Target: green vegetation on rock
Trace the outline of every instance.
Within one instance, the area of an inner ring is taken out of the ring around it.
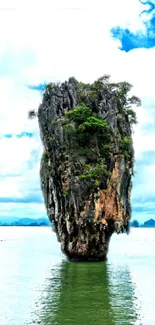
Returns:
[[[111,83],[109,76],[105,75],[92,84],[76,83],[77,102],[77,106],[73,109],[66,111],[61,118],[64,133],[65,143],[64,150],[67,149],[70,153],[70,158],[73,165],[74,175],[77,176],[80,181],[89,180],[96,184],[104,184],[105,188],[111,172],[109,165],[113,155],[119,153],[127,160],[129,159],[130,168],[133,169],[133,149],[132,138],[127,134],[130,134],[129,127],[131,125],[137,123],[136,115],[131,105],[140,105],[140,100],[135,96],[129,97],[128,93],[129,93],[132,87],[129,83],[125,82],[115,83]],[[116,133],[112,128],[110,123],[106,117],[109,113],[100,114],[97,110],[103,97],[104,93],[111,97],[115,106]],[[49,94],[50,88],[53,93],[54,86],[52,85],[46,90]],[[83,163],[79,163],[83,160]]]
[[[86,121],[88,117],[90,117],[92,113],[91,109],[84,104],[81,105],[73,110],[66,112],[65,115],[68,116],[69,119],[76,123],[78,123],[78,125]]]
[[[108,173],[106,165],[102,164],[96,164],[95,166],[85,165],[83,170],[83,174],[79,175],[78,178],[80,180],[86,180],[84,179],[91,180],[96,180],[95,185],[98,185],[101,181],[102,183],[106,181],[107,177],[109,177],[109,173]]]
[[[115,98],[115,100],[117,103],[117,107],[119,111],[123,116],[128,115],[129,119],[129,123],[133,124],[137,123],[136,116],[136,115],[133,109],[132,110],[132,105],[140,106],[141,102],[139,98],[135,96],[129,96],[129,92],[131,91],[132,86],[131,84],[127,82],[111,83],[110,81],[110,77],[109,75],[105,75],[94,82],[94,83],[90,84],[78,83],[76,87],[77,93],[77,98],[79,103],[81,104],[85,103],[86,104],[90,103],[91,105],[95,104],[97,107],[97,103],[101,100],[102,95],[100,94],[104,91],[106,96],[106,91],[110,91],[111,92],[111,96]]]
[[[124,138],[120,140],[120,153],[122,153],[125,157],[129,157],[131,155],[132,151],[132,138],[130,137],[124,137]]]
[[[81,166],[81,169],[74,170],[75,173],[80,181],[89,180],[96,185],[102,182],[106,187],[106,182],[107,178],[110,174],[107,169],[106,163],[106,159],[109,155],[109,149],[111,148],[109,144],[110,138],[110,128],[107,123],[103,119],[93,112],[91,108],[87,106],[84,103],[72,110],[65,113],[65,117],[63,121],[63,127],[65,134],[67,138],[67,143],[72,153],[72,159],[76,161],[78,158],[83,157],[86,159],[86,164]],[[105,156],[104,159],[100,159],[104,152]]]

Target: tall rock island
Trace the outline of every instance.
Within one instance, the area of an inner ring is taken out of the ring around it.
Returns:
[[[37,113],[39,123],[41,139],[44,147],[44,151],[41,161],[40,175],[41,179],[41,185],[48,216],[60,242],[62,251],[72,261],[84,260],[101,261],[106,259],[110,238],[114,231],[121,234],[124,230],[128,231],[131,211],[130,197],[131,187],[131,179],[133,174],[134,154],[132,139],[132,126],[136,121],[135,113],[132,109],[132,105],[141,103],[138,98],[130,95],[131,86],[128,82],[111,83],[109,76],[105,76],[90,84],[86,84],[79,82],[73,77],[64,83],[58,84],[51,83],[47,85],[43,95],[43,99]],[[34,112],[29,112],[31,118]]]

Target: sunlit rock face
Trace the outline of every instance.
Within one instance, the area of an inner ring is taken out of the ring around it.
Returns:
[[[109,77],[105,76],[90,85],[77,82],[75,78],[70,78],[67,82],[56,85],[51,83],[46,87],[41,105],[38,110],[38,117],[41,137],[44,148],[40,169],[41,185],[48,216],[60,242],[62,251],[71,260],[101,261],[106,260],[110,238],[114,231],[118,233],[128,230],[131,211],[130,201],[131,181],[133,170],[134,154],[131,135],[131,125],[136,122],[134,113],[131,108],[131,104],[138,104],[139,100],[135,97],[129,98],[128,93],[131,87],[127,82],[117,84],[111,83]]]

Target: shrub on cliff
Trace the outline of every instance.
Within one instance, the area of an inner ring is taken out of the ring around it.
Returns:
[[[63,118],[63,126],[69,148],[72,153],[72,158],[76,161],[78,157],[82,156],[86,158],[86,164],[76,171],[79,180],[89,180],[96,184],[102,183],[106,180],[110,173],[107,170],[106,158],[109,154],[108,150],[110,149],[109,143],[110,135],[110,128],[106,121],[105,121],[94,113],[91,108],[82,103],[81,105],[70,111],[65,113],[65,118]],[[101,156],[104,152],[106,153],[104,159],[101,160]],[[91,163],[91,166],[88,164]],[[87,167],[90,166],[90,168]]]

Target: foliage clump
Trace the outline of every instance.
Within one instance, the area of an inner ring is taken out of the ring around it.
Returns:
[[[132,151],[132,138],[130,137],[123,137],[125,138],[121,139],[120,144],[120,153],[122,153],[125,157],[129,157],[131,155]]]
[[[28,113],[28,117],[29,119],[33,119],[37,117],[37,112],[34,110],[29,110]]]
[[[78,83],[76,87],[77,93],[77,97],[79,104],[83,103],[92,105],[93,108],[97,107],[101,99],[103,94],[109,93],[110,97],[114,99],[117,104],[117,107],[120,114],[128,119],[129,124],[133,125],[137,123],[136,114],[134,110],[133,109],[133,105],[138,106],[142,105],[140,99],[136,96],[130,96],[130,92],[132,88],[131,84],[127,82],[112,83],[110,80],[110,76],[108,75],[104,75],[104,76],[95,81],[94,83],[90,84]]]
[[[84,104],[83,104],[70,111],[65,113],[66,118],[64,123],[64,127],[68,129],[69,132],[73,132],[73,134],[76,130],[76,137],[81,139],[82,141],[82,138],[89,138],[89,141],[92,134],[95,137],[101,135],[102,139],[110,135],[110,128],[107,123],[107,122],[92,112],[92,109],[88,107]]]
[[[56,93],[59,89],[60,84],[58,83],[51,83],[53,82],[49,83],[48,86],[47,84],[43,92],[43,100],[46,101],[50,100],[51,96],[55,94],[56,94]]]
[[[89,132],[93,134],[95,133],[99,133],[102,129],[103,130],[108,132],[109,131],[109,127],[107,123],[108,122],[106,122],[98,117],[91,115],[93,116],[89,116],[83,124],[79,126],[79,130]]]
[[[85,165],[82,164],[80,168],[74,169],[74,173],[80,181],[89,180],[95,185],[103,183],[106,188],[106,181],[109,174],[107,167],[107,157],[109,157],[110,151],[109,153],[110,132],[110,128],[106,121],[105,121],[94,113],[93,113],[92,109],[83,103],[74,109],[65,113],[65,117],[63,121],[63,125],[64,131],[66,138],[66,142],[69,148],[70,154],[73,160],[75,160],[76,164],[80,157],[84,157],[86,161]],[[103,159],[103,151],[106,153]]]
[[[136,114],[135,111],[134,111],[131,109],[127,109],[127,112],[126,110],[130,124],[136,124],[137,122]]]
[[[87,118],[91,116],[92,112],[92,110],[84,104],[81,104],[81,105],[77,107],[73,110],[66,112],[66,114],[65,115],[71,120],[79,125],[80,124],[87,120]]]
[[[107,170],[107,168],[105,164],[97,164],[93,166],[87,165],[85,165],[83,169],[83,173],[78,176],[78,179],[81,180],[91,180],[95,181],[95,184],[98,185],[104,184],[105,188],[106,186],[106,181],[110,174]]]

